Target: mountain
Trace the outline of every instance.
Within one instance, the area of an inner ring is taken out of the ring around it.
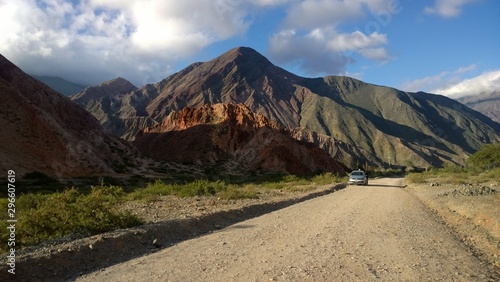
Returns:
[[[370,152],[358,147],[346,143],[324,134],[321,134],[306,128],[297,127],[290,131],[291,136],[300,141],[313,144],[325,151],[336,160],[351,168],[361,167],[365,168],[370,167],[378,167],[383,165],[384,161],[370,153]]]
[[[366,156],[353,155],[355,159],[345,159],[346,164],[362,163],[369,160],[374,165],[398,165],[439,166],[446,162],[463,163],[467,156],[479,149],[482,144],[500,141],[500,125],[483,115],[449,98],[421,92],[417,93],[405,92],[392,88],[370,84],[348,77],[338,76],[329,76],[321,78],[306,78],[298,76],[272,64],[269,60],[251,48],[235,48],[208,62],[195,63],[155,84],[147,85],[123,95],[115,95],[111,104],[118,106],[105,112],[123,121],[150,118],[151,123],[159,123],[174,111],[179,111],[186,107],[200,107],[206,104],[225,103],[244,104],[253,112],[277,121],[286,129],[305,128],[319,134],[303,134],[301,140],[319,144],[341,144],[354,149],[345,151],[345,155],[357,152]],[[115,135],[131,139],[140,130],[138,126],[121,128]],[[327,142],[322,136],[334,138]],[[97,116],[102,113],[91,112]]]
[[[462,97],[457,99],[458,101],[475,110],[484,114],[492,119],[492,120],[500,123],[500,91],[496,91],[496,92],[484,94]]]
[[[129,144],[105,133],[99,123],[91,114],[72,102],[68,98],[53,90],[43,83],[29,76],[0,54],[0,94],[2,98],[2,107],[0,107],[0,134],[2,141],[0,148],[0,171],[14,170],[20,176],[28,172],[36,171],[61,178],[66,177],[115,174],[115,169],[125,166],[124,161],[133,149]]]
[[[66,96],[70,96],[75,94],[83,90],[86,86],[85,86],[75,83],[68,81],[60,77],[51,76],[47,76],[31,75],[51,88]]]
[[[172,112],[160,123],[155,126],[142,130],[134,141],[134,145],[147,156],[157,160],[206,165],[222,164],[226,163],[239,164],[251,169],[298,174],[302,174],[314,172],[345,172],[343,165],[333,160],[330,155],[312,144],[300,142],[293,137],[275,121],[272,121],[261,115],[251,112],[249,108],[242,104],[212,104],[196,108],[186,107],[179,111]]]
[[[104,127],[107,132],[119,137],[126,139],[132,139],[140,129],[157,124],[154,120],[147,115],[143,109],[149,101],[147,92],[136,91],[138,88],[128,81],[122,78],[117,78],[91,87],[87,87],[80,92],[70,97],[72,101],[78,104],[94,115]]]

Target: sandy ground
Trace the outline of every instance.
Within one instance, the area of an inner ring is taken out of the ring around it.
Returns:
[[[374,281],[496,281],[500,279],[499,269],[484,261],[431,211],[415,194],[401,188],[402,179],[386,178],[371,181],[369,186],[352,186],[334,193],[306,201],[232,225],[207,235],[184,241],[154,253],[138,257],[79,277],[77,281]]]

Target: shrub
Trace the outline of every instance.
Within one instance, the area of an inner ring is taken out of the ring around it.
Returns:
[[[32,194],[23,194],[16,200],[17,214],[17,239],[16,244],[22,245],[30,245],[57,238],[70,234],[91,235],[116,229],[130,227],[142,224],[141,220],[128,212],[120,212],[117,205],[122,201],[124,193],[120,186],[92,186],[90,193],[82,194],[75,188],[68,189],[62,192],[54,193],[50,195]],[[2,240],[6,236],[5,229],[2,229]]]
[[[487,144],[482,146],[479,151],[478,151],[469,157],[466,162],[469,168],[475,168],[480,170],[497,168],[500,167],[500,143],[496,143],[494,144]]]
[[[221,198],[226,199],[232,200],[236,199],[253,198],[258,198],[257,194],[257,190],[254,186],[250,185],[243,186],[230,185],[227,189],[223,191],[218,194]]]
[[[347,181],[344,178],[337,174],[334,174],[330,172],[326,173],[325,173],[318,175],[317,175],[312,178],[312,182],[313,182],[318,185],[324,185],[332,183],[337,183]]]
[[[417,184],[421,183],[425,183],[428,176],[426,173],[409,173],[405,178],[408,183],[413,183]]]
[[[144,188],[140,188],[135,190],[129,197],[136,200],[147,200],[156,199],[156,197],[151,197],[152,195],[156,196],[167,195],[173,195],[181,197],[187,197],[209,195],[214,195],[220,191],[223,191],[227,189],[227,185],[222,181],[209,181],[204,179],[200,179],[184,184],[167,184],[163,181],[158,179],[154,183],[150,183]]]

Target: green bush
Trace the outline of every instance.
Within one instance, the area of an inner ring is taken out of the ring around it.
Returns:
[[[469,157],[466,162],[468,167],[482,170],[487,169],[492,169],[500,167],[500,143],[493,144],[487,144],[482,146],[481,149]]]
[[[467,159],[465,167],[447,163],[441,168],[435,168],[423,173],[415,173],[409,174],[406,178],[409,183],[422,183],[427,180],[440,182],[441,183],[458,184],[469,183],[481,183],[487,181],[493,181],[500,182],[500,143],[494,144],[487,144],[481,147],[481,149]]]
[[[237,199],[254,198],[258,198],[257,194],[257,190],[255,186],[251,185],[240,186],[234,185],[230,185],[227,189],[219,193],[220,198],[231,200]]]
[[[498,183],[500,183],[500,167],[498,168],[484,172],[479,175],[479,177],[485,180],[495,181]]]
[[[120,186],[92,186],[90,193],[82,194],[75,188],[48,195],[34,194],[22,194],[16,201],[17,222],[16,229],[16,245],[20,246],[36,244],[46,240],[55,239],[70,234],[91,235],[116,229],[130,227],[142,224],[141,220],[128,212],[119,211],[119,204],[123,200],[124,192]],[[1,236],[3,242],[7,238],[6,229],[1,226],[2,230]],[[2,199],[2,206],[7,204],[3,202],[7,199]],[[2,245],[3,251],[6,246]],[[2,219],[2,223],[7,221]]]
[[[409,173],[405,178],[406,181],[411,184],[412,183],[418,184],[423,183],[425,183],[427,178],[429,177],[428,174],[429,173]]]
[[[317,175],[312,178],[312,182],[313,182],[318,185],[324,185],[332,183],[338,183],[347,181],[348,180],[338,174],[334,174],[330,172],[326,173],[325,173],[318,175]]]
[[[196,180],[185,184],[168,184],[159,179],[154,182],[147,185],[146,188],[139,188],[129,195],[130,198],[136,200],[153,200],[157,199],[157,196],[166,195],[173,195],[181,197],[188,197],[210,195],[214,195],[219,192],[227,189],[227,185],[222,181],[210,181],[203,179]]]

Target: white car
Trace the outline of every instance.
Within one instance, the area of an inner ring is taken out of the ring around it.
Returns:
[[[349,185],[355,185],[353,184],[360,185],[368,185],[368,178],[365,172],[361,170],[355,170],[351,172],[349,176]]]

